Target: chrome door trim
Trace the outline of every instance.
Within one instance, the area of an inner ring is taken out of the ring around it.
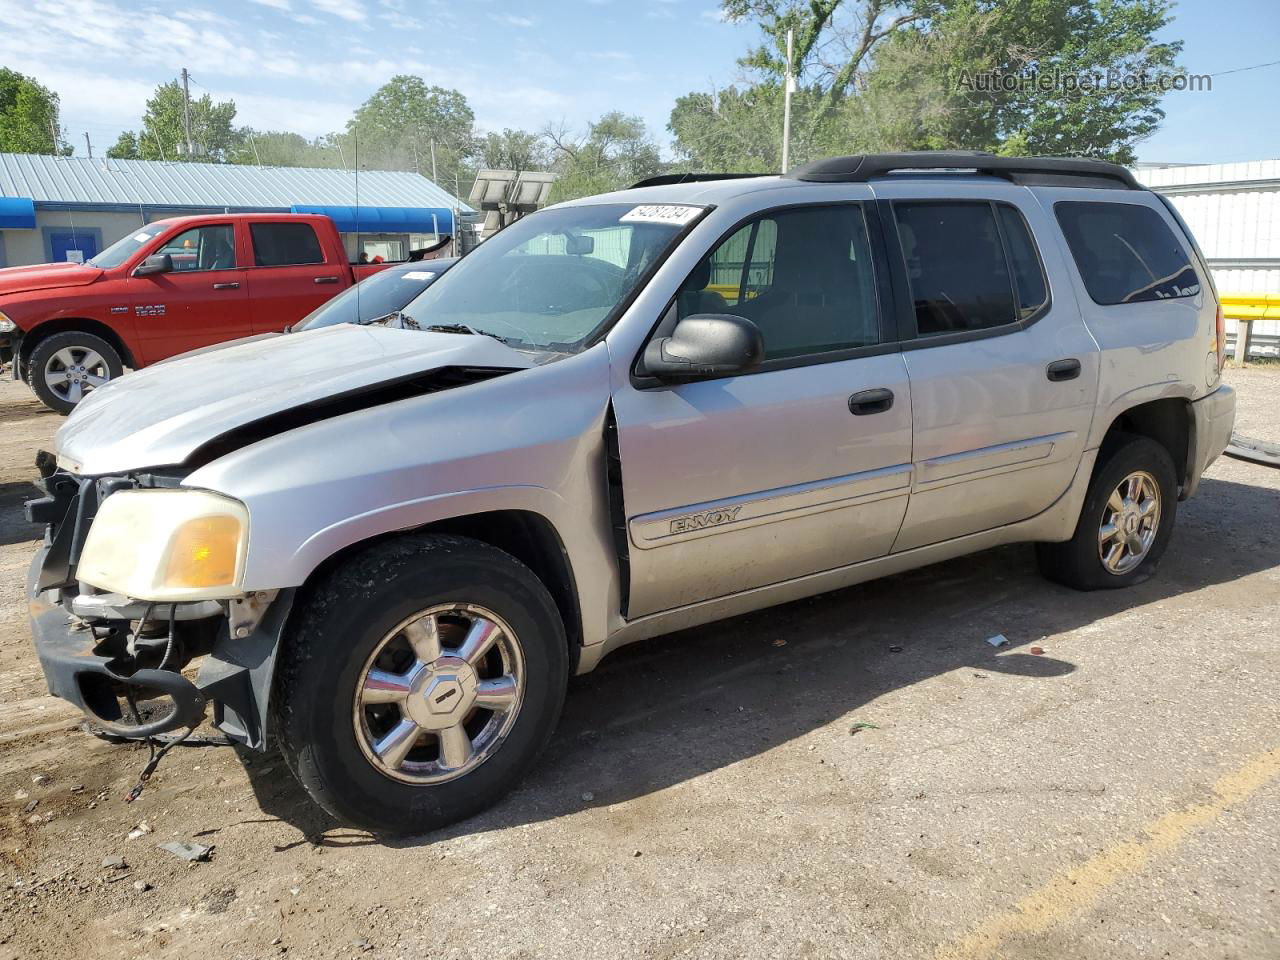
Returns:
[[[1054,462],[1054,448],[1064,449],[1069,452],[1077,436],[1076,432],[1072,431],[1024,439],[942,456],[922,461],[919,465],[915,490],[922,490],[943,486],[951,482],[973,479],[976,474],[1001,472],[1034,464]]]
[[[740,530],[847,506],[853,503],[868,503],[906,494],[910,488],[912,469],[911,464],[900,464],[853,474],[762,491],[659,511],[631,518],[628,524],[632,543],[641,550],[704,537],[732,530]]]

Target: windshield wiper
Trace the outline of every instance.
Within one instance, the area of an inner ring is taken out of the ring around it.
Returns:
[[[421,329],[431,332],[436,332],[458,334],[469,334],[489,337],[504,343],[509,342],[506,338],[491,332],[472,327],[466,324],[459,323],[441,324],[435,324],[424,327],[420,327],[412,318],[402,315],[402,320],[407,321],[406,326],[411,323],[413,329]]]

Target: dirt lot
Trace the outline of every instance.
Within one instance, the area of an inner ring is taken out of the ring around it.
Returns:
[[[278,758],[209,747],[174,750],[136,804],[123,801],[146,757],[144,749],[107,744],[76,730],[78,716],[47,696],[28,639],[21,585],[36,534],[20,521],[34,454],[61,422],[8,380],[0,391],[0,957],[469,957],[1280,958],[1280,471],[1225,459],[1212,466],[1198,498],[1180,506],[1177,531],[1158,577],[1130,591],[1081,595],[1039,580],[1028,546],[999,550],[626,649],[571,686],[566,716],[542,766],[516,794],[490,813],[440,835],[387,843],[328,821],[310,806]],[[1241,399],[1240,432],[1280,440],[1280,367],[1230,373]],[[155,845],[175,838],[216,845],[211,862],[187,864]],[[1011,641],[999,651],[984,641],[999,632]],[[142,820],[153,832],[127,839]]]

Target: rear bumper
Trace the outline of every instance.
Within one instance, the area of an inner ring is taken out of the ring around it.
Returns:
[[[1191,403],[1195,427],[1187,480],[1182,497],[1184,499],[1194,494],[1198,488],[1202,472],[1221,455],[1230,441],[1235,419],[1236,400],[1235,391],[1227,385],[1221,385],[1212,393]]]
[[[205,715],[206,699],[203,693],[179,673],[167,670],[141,669],[126,674],[117,660],[96,654],[97,643],[89,629],[76,629],[76,623],[63,608],[55,603],[53,591],[38,592],[37,580],[48,549],[43,547],[37,553],[28,572],[27,593],[33,642],[51,694],[71,702],[110,733],[131,738],[145,737],[198,724]],[[138,700],[166,699],[172,707],[140,724],[125,721],[116,696],[131,693]]]

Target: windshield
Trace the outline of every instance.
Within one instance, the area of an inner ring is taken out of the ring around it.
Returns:
[[[438,264],[428,261],[389,268],[374,274],[317,308],[294,327],[295,331],[316,329],[342,323],[365,323],[403,309],[412,300],[426,288],[455,261],[442,261]]]
[[[119,240],[88,261],[88,265],[104,269],[120,266],[158,235],[168,228],[168,224],[157,223],[143,227]]]
[[[497,336],[516,347],[576,352],[626,300],[684,227],[702,213],[702,207],[682,205],[601,204],[554,208],[529,215],[497,233],[457,263],[445,282],[433,285],[403,309],[422,327],[456,327]]]

